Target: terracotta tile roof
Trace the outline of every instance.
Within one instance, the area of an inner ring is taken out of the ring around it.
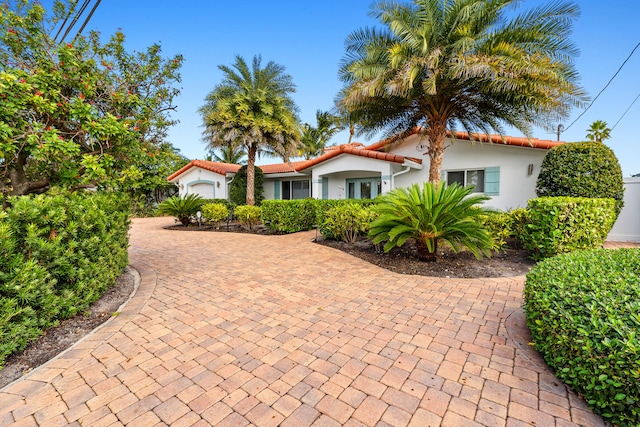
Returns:
[[[565,143],[549,140],[542,140],[534,138],[503,136],[492,134],[482,134],[474,133],[470,134],[466,132],[458,131],[455,132],[447,131],[447,137],[462,140],[469,140],[499,144],[525,147],[543,149],[549,149]],[[379,141],[364,148],[371,150],[380,150],[399,140],[399,137],[393,137]],[[418,133],[420,129],[416,128],[411,135]]]
[[[206,170],[222,175],[226,175],[228,173],[235,173],[240,169],[240,165],[217,162],[202,160],[192,160],[191,162],[180,169],[168,177],[167,180],[170,181],[174,179],[186,171],[193,167],[199,167]]]
[[[385,161],[403,164],[407,160],[420,164],[422,163],[422,159],[409,157],[371,150],[360,143],[353,143],[351,144],[345,144],[333,147],[327,147],[324,154],[316,158],[301,162],[296,167],[296,171],[300,171],[316,165],[325,161],[343,154],[349,154],[364,157],[372,158]]]

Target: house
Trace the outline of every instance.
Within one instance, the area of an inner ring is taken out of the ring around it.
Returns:
[[[391,138],[366,146],[359,143],[346,144],[327,148],[321,156],[308,160],[259,166],[264,174],[264,199],[296,199],[309,197],[325,199],[372,198],[398,187],[405,187],[428,180],[429,170],[424,137],[416,132],[402,141]],[[446,140],[442,168],[442,179],[448,183],[458,182],[463,185],[474,185],[475,192],[490,195],[490,200],[484,205],[503,210],[526,206],[528,199],[535,197],[535,186],[540,167],[547,150],[562,143],[546,140],[450,132]],[[206,198],[228,198],[229,185],[240,166],[216,162],[194,160],[167,178],[179,187],[180,195],[196,193]]]

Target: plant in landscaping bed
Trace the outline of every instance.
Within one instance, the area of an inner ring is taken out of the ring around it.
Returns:
[[[529,201],[528,220],[522,235],[523,244],[525,248],[532,251],[534,259],[540,259],[580,249],[587,249],[596,248],[602,245],[615,221],[615,204],[613,199],[598,199],[574,197],[540,197]]]
[[[340,239],[340,234],[334,235],[332,229],[325,227],[325,223],[330,226],[332,224],[327,222],[327,214],[331,209],[344,204],[356,204],[363,207],[368,207],[375,202],[371,199],[314,199],[316,220],[315,224],[317,224],[320,232],[324,239]]]
[[[536,192],[538,196],[565,196],[595,198],[615,198],[615,216],[619,214],[624,204],[624,186],[622,172],[618,160],[612,150],[601,142],[578,142],[580,143],[563,144],[548,151],[543,160],[536,184]]]
[[[229,214],[229,209],[223,204],[215,203],[208,204],[202,205],[201,210],[202,216],[217,229],[222,221],[224,221],[228,218]]]
[[[371,209],[365,207],[361,204],[353,202],[348,203],[341,203],[330,209],[326,213],[325,218],[322,224],[322,230],[326,230],[328,235],[332,236],[347,243],[355,243],[359,235],[366,233],[371,222],[372,214]]]
[[[178,221],[182,223],[184,226],[188,226],[191,222],[191,218],[202,206],[204,201],[198,194],[190,194],[183,197],[175,196],[167,199],[158,206],[157,212],[162,215],[168,215],[177,217]]]
[[[302,199],[298,200],[266,200],[261,203],[262,213],[262,221],[273,230],[284,233],[292,233],[312,229],[316,222],[316,204],[314,199]]]
[[[439,241],[447,242],[456,253],[464,246],[479,259],[481,252],[488,256],[493,245],[493,239],[480,223],[479,218],[484,211],[476,206],[489,198],[483,195],[471,195],[474,186],[461,187],[458,183],[448,186],[441,182],[437,186],[426,181],[421,188],[417,183],[408,188],[398,188],[376,199],[375,211],[378,216],[370,226],[369,236],[375,245],[385,242],[384,251],[387,252],[396,246],[402,246],[408,239],[413,238],[417,247],[419,260],[435,262]]]
[[[557,376],[576,392],[584,396],[590,407],[614,424],[622,426],[636,426],[640,424],[640,249],[622,249],[616,250],[594,249],[560,255],[542,261],[535,266],[527,276],[524,292],[524,306],[533,341],[545,360],[554,370]]]
[[[261,208],[257,206],[247,205],[242,205],[236,207],[234,211],[234,215],[239,222],[241,223],[244,229],[252,232],[261,221]]]

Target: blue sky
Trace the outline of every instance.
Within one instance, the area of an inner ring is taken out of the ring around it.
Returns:
[[[178,111],[172,116],[181,122],[170,131],[169,140],[188,158],[204,158],[205,146],[201,139],[201,118],[197,112],[207,93],[222,79],[218,64],[231,65],[238,54],[248,61],[256,54],[261,54],[264,64],[271,60],[284,66],[297,86],[297,92],[292,96],[299,107],[301,121],[315,125],[315,111],[332,109],[334,97],[342,86],[336,75],[344,51],[344,39],[355,29],[378,24],[368,16],[371,0],[235,0],[102,0],[88,27],[109,35],[121,28],[127,38],[126,46],[130,50],[139,50],[157,42],[161,43],[165,57],[181,53],[185,58],[182,74],[182,93],[176,101]],[[601,90],[640,40],[640,26],[636,23],[640,13],[640,2],[625,0],[580,0],[581,16],[575,23],[572,38],[582,52],[576,61],[582,85],[592,98]],[[561,136],[564,141],[585,140],[586,130],[594,120],[606,120],[611,128],[640,93],[640,47],[610,85],[587,112]],[[620,160],[625,177],[640,172],[640,98],[613,130],[611,139],[606,141]],[[522,0],[519,11],[549,2],[545,0]],[[556,135],[537,128],[532,136],[542,139],[556,139]],[[344,131],[333,138],[331,144],[347,142],[348,134]],[[563,124],[567,128],[583,110],[573,110],[572,117]],[[263,163],[278,161],[273,159],[263,159]],[[510,135],[521,136],[515,129]],[[375,142],[359,138],[364,143]]]

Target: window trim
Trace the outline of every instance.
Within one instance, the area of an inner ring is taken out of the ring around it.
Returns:
[[[500,167],[483,167],[485,168],[473,167],[475,168],[453,169],[442,170],[441,178],[448,186],[450,183],[448,177],[450,172],[464,172],[464,185],[467,185],[467,173],[469,172],[482,171],[484,176],[483,183],[483,191],[473,191],[474,194],[483,194],[491,196],[499,196],[500,172]]]

